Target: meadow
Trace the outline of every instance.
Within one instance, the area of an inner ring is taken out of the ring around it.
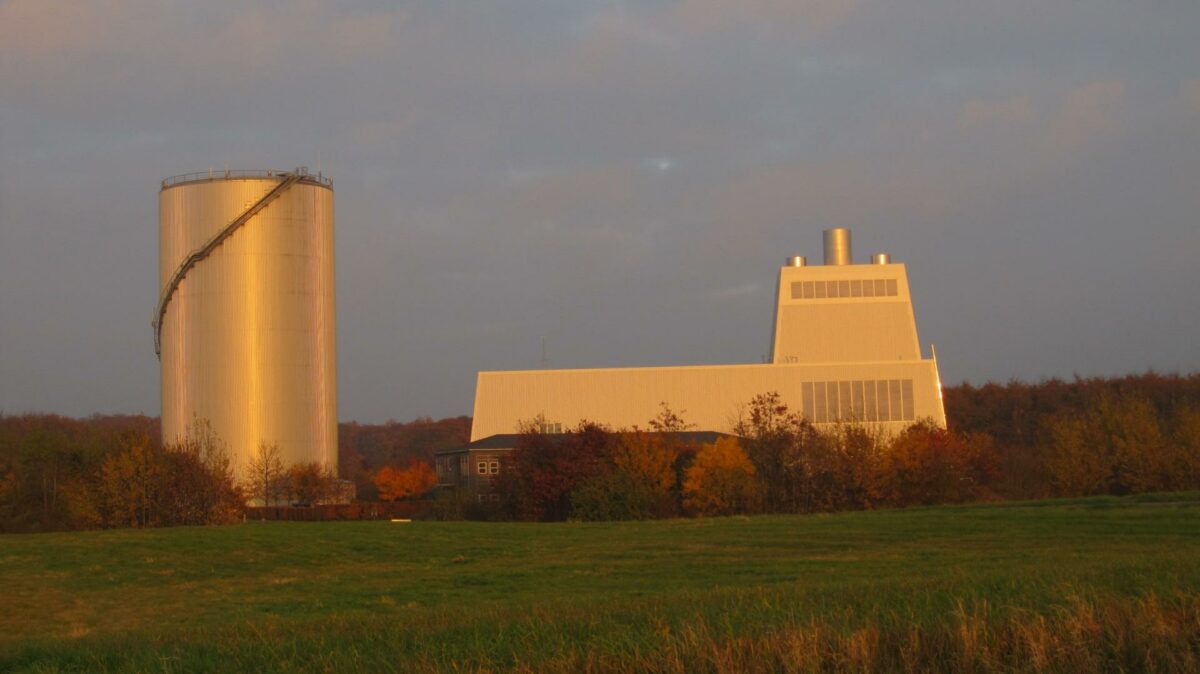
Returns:
[[[321,523],[252,523],[230,526],[98,531],[0,536],[0,671],[364,671],[1082,671],[1195,671],[1200,668],[1200,493],[1185,493],[936,507],[806,516],[767,516],[610,523],[337,522]]]

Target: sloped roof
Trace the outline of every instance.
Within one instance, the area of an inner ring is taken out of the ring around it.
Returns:
[[[459,447],[435,452],[435,455],[441,455],[459,453],[474,450],[510,450],[516,447],[520,434],[496,434]],[[711,444],[724,437],[738,437],[730,434],[712,431],[679,431],[675,432],[647,432],[647,435],[658,436],[669,436],[682,442],[690,444]],[[555,444],[561,442],[571,434],[567,433],[546,433],[545,437]]]

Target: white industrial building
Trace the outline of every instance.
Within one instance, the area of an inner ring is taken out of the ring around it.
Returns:
[[[944,427],[945,417],[935,356],[921,357],[906,267],[879,253],[863,264],[853,263],[850,232],[840,228],[824,232],[825,265],[808,266],[804,257],[793,257],[779,270],[771,362],[760,364],[479,372],[477,381],[471,442],[499,434],[514,434],[524,422],[540,419],[550,430],[567,429],[586,419],[620,429],[645,425],[665,402],[696,429],[730,433],[746,405],[758,394],[777,392],[788,406],[819,426],[846,421],[867,424],[891,434],[922,418]]]

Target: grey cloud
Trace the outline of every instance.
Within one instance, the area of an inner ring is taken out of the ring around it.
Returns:
[[[341,413],[362,420],[468,413],[476,370],[537,367],[543,337],[555,367],[757,361],[768,348],[773,271],[789,253],[818,258],[821,227],[852,226],[860,256],[883,249],[910,265],[922,340],[937,342],[945,381],[1198,368],[1195,248],[1196,181],[1200,178],[1200,50],[1194,37],[1200,6],[1178,0],[1142,7],[1119,2],[891,3],[865,0],[468,3],[188,3],[9,0],[0,9],[0,410],[46,409],[72,414],[157,410],[157,371],[147,326],[156,291],[156,185],[166,175],[207,167],[318,166],[336,179]]]

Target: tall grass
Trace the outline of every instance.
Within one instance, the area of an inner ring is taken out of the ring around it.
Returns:
[[[961,606],[943,621],[930,624],[908,623],[902,614],[892,613],[857,619],[845,612],[774,627],[766,632],[730,631],[727,626],[703,619],[675,624],[661,621],[635,642],[589,634],[577,624],[543,620],[548,616],[532,615],[519,624],[510,625],[508,638],[489,638],[447,649],[430,643],[419,652],[400,653],[389,647],[406,645],[404,636],[384,625],[370,638],[355,620],[316,632],[251,624],[237,639],[215,639],[148,651],[126,650],[121,643],[94,644],[84,649],[66,649],[49,660],[36,657],[7,663],[13,670],[43,673],[73,671],[187,672],[204,671],[313,672],[512,672],[532,674],[629,673],[694,674],[948,672],[971,674],[1010,673],[1143,672],[1179,673],[1200,671],[1200,598],[1189,596],[1162,598],[1151,595],[1140,599],[1078,600],[1049,614],[985,605]]]
[[[845,630],[817,619],[756,635],[726,635],[701,622],[666,635],[660,649],[628,659],[579,653],[545,662],[520,663],[512,669],[523,672],[624,672],[647,671],[669,673],[708,672],[723,674],[767,672],[1104,672],[1109,671],[1200,672],[1200,599],[1186,596],[1165,600],[1152,596],[1137,601],[1082,602],[1050,615],[1016,612],[1004,619],[992,619],[986,606],[959,609],[952,619],[941,625],[901,625],[894,621],[869,620],[854,629]]]

